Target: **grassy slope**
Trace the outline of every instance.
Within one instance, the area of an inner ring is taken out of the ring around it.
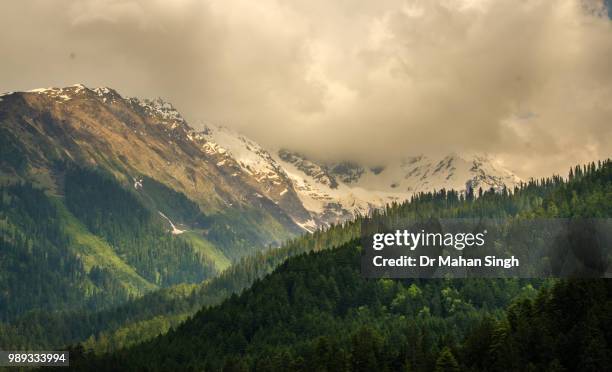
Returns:
[[[129,293],[135,295],[142,295],[143,293],[159,288],[140,276],[133,268],[121,259],[109,245],[106,241],[88,231],[86,227],[67,210],[61,199],[54,197],[51,199],[55,202],[61,217],[61,223],[64,230],[73,240],[71,247],[74,251],[82,257],[86,270],[90,270],[93,266],[97,266],[111,270],[119,281],[128,289]]]
[[[197,251],[208,258],[214,262],[216,269],[220,272],[226,269],[231,265],[231,261],[218,249],[211,243],[205,239],[199,234],[197,232],[187,231],[179,236],[183,238],[190,242]]]

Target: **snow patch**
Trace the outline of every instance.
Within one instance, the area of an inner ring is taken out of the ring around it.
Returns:
[[[302,223],[295,221],[294,222],[303,229],[307,231],[308,232],[312,232],[316,231],[318,227],[316,222],[312,219],[312,218]]]
[[[182,230],[178,229],[168,217],[160,211],[158,211],[159,215],[168,221],[172,228],[172,229],[171,233],[174,235],[178,235],[183,233],[187,230]]]
[[[75,93],[79,93],[84,90],[87,89],[84,85],[79,83],[72,86],[74,89],[75,87]]]
[[[8,91],[10,92],[0,93],[0,97],[8,96],[13,94],[16,92]],[[4,101],[2,100],[4,99],[0,98],[0,102]]]
[[[142,179],[138,179],[134,177],[133,178],[134,183],[134,187],[137,191],[138,190],[143,188]]]
[[[60,99],[64,102],[68,101],[73,98],[70,94],[74,93],[70,90],[74,87],[62,88],[48,87],[50,88],[41,88],[33,89],[26,92],[29,93],[44,94],[51,98]],[[76,93],[78,93],[79,89],[78,87]],[[80,88],[84,90],[84,87]]]
[[[49,87],[47,88],[38,88],[27,91],[27,92],[34,93],[43,93],[56,90],[60,88]]]
[[[155,99],[153,100],[137,98],[132,98],[131,100],[140,106],[146,111],[150,114],[158,117],[164,120],[169,121],[173,121],[172,128],[174,130],[178,125],[175,123],[186,124],[186,122],[179,112],[175,109],[171,103],[167,102],[160,98]]]
[[[269,187],[283,184],[282,179],[287,180],[287,176],[282,167],[268,152],[257,143],[229,128],[207,124],[204,130],[196,134],[199,140],[205,141],[203,148],[206,153],[211,155],[215,154],[224,156],[228,163],[234,163],[239,166],[242,172],[251,177],[264,186]]]
[[[93,91],[95,93],[100,97],[104,97],[111,94],[112,93],[110,89],[106,87],[96,87],[98,88],[94,88]]]

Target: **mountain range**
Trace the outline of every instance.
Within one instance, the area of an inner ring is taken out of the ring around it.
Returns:
[[[393,202],[402,202],[416,193],[437,189],[474,190],[515,186],[521,180],[511,172],[495,164],[495,159],[481,154],[466,155],[452,154],[444,156],[413,155],[375,167],[369,167],[350,161],[322,162],[286,148],[268,149],[232,129],[211,125],[196,125],[201,129],[195,130],[171,104],[160,99],[151,100],[123,97],[111,88],[88,88],[80,84],[65,88],[36,89],[28,92],[6,93],[1,96],[0,113],[4,131],[9,131],[22,142],[35,177],[49,189],[59,192],[61,182],[53,168],[53,161],[59,158],[108,169],[124,184],[131,184],[136,192],[147,188],[147,177],[186,195],[207,213],[223,213],[229,209],[256,209],[266,216],[276,229],[295,234],[351,219]],[[178,233],[195,228],[180,214],[168,209],[161,212],[173,232]],[[270,234],[260,242],[278,242],[278,236]]]
[[[359,275],[360,233],[362,221],[385,222],[406,218],[488,217],[506,219],[510,225],[528,219],[610,215],[610,160],[572,168],[567,179],[556,175],[525,183],[485,155],[410,156],[373,167],[350,161],[327,162],[286,148],[269,149],[228,128],[212,125],[192,127],[170,102],[123,97],[113,89],[76,86],[4,94],[0,96],[0,346],[10,350],[70,349],[73,370],[173,370],[189,368],[197,370],[459,370],[496,370],[494,366],[539,366],[533,370],[576,370],[579,365],[605,366],[609,359],[608,320],[609,284],[537,280],[367,280]],[[531,343],[552,347],[534,354]]]
[[[0,94],[0,243],[5,254],[0,263],[0,302],[8,304],[1,307],[0,321],[12,319],[34,310],[104,309],[154,290],[183,283],[198,283],[216,276],[238,260],[302,234],[363,216],[392,203],[398,204],[421,192],[453,188],[464,193],[492,189],[513,188],[520,180],[512,173],[495,165],[495,160],[482,155],[464,156],[453,154],[442,157],[411,156],[376,167],[368,167],[351,161],[323,162],[289,149],[269,149],[229,128],[209,125],[194,129],[171,104],[160,99],[152,100],[124,97],[111,88],[89,88],[79,84],[64,88],[50,88]],[[24,288],[30,288],[46,295],[28,296]]]
[[[110,332],[106,331],[71,350],[71,366],[77,370],[157,370],[270,371],[482,371],[565,370],[604,371],[609,369],[611,357],[610,312],[612,285],[608,279],[579,278],[594,267],[589,264],[575,269],[572,279],[536,278],[405,279],[365,278],[359,269],[364,247],[358,237],[363,222],[375,226],[404,218],[428,220],[452,216],[496,218],[505,223],[506,239],[497,240],[488,254],[502,255],[511,247],[521,246],[533,252],[547,240],[515,241],[517,232],[526,228],[532,232],[533,220],[548,218],[568,219],[566,242],[556,246],[589,252],[606,246],[605,233],[593,240],[592,228],[580,216],[609,216],[612,211],[612,164],[609,159],[571,168],[568,178],[554,176],[521,184],[510,193],[486,191],[477,198],[463,198],[455,191],[440,191],[420,194],[406,202],[389,206],[379,213],[295,239],[287,245],[238,264],[231,270],[205,284],[185,299],[174,302],[174,307],[163,306],[167,301],[146,300],[169,320],[178,304],[200,302],[199,310],[176,326],[159,327],[159,318],[149,314],[150,321],[136,323]],[[140,307],[134,303],[117,314],[126,314]],[[555,261],[554,256],[545,256],[541,262],[547,265]],[[251,284],[235,286],[245,278],[251,278]],[[226,299],[219,303],[214,294],[224,294]],[[538,259],[520,263],[532,267]],[[267,264],[273,271],[261,270]]]

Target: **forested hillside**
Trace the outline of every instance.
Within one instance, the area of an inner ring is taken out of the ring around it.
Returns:
[[[365,280],[358,271],[360,254],[358,244],[351,243],[335,250],[301,256],[290,260],[271,275],[240,296],[234,296],[220,306],[204,310],[176,330],[147,344],[105,357],[99,366],[88,359],[82,365],[90,369],[211,370],[326,370],[341,371],[404,370],[431,371],[438,367],[483,370],[524,370],[531,362],[533,371],[565,366],[569,370],[605,371],[610,355],[610,307],[612,303],[612,285],[606,280],[561,282],[549,290],[546,286],[537,294],[538,281],[477,279],[463,280]],[[505,315],[501,310],[514,301]],[[587,362],[590,369],[581,369],[582,364]]]
[[[385,365],[394,371],[408,363],[418,363],[430,371],[441,342],[456,343],[465,335],[470,326],[488,316],[499,317],[499,311],[518,295],[533,295],[534,289],[529,283],[517,281],[472,280],[468,281],[421,281],[366,280],[359,273],[360,248],[356,240],[337,249],[314,254],[302,255],[289,261],[263,280],[255,283],[249,290],[239,297],[234,296],[220,306],[204,310],[165,337],[119,355],[118,364],[135,362],[124,367],[155,366],[167,370],[178,370],[182,359],[195,369],[218,370],[230,366],[264,370],[320,370],[327,366],[333,370],[377,370]]]
[[[182,283],[197,283],[214,274],[213,262],[195,250],[188,241],[169,235],[166,231],[159,216],[141,204],[133,193],[121,187],[111,175],[106,175],[100,171],[74,167],[67,170],[65,177],[65,203],[69,210],[93,233],[102,237],[115,249],[116,253],[138,272],[142,276],[150,282],[160,286],[165,286]]]
[[[63,89],[49,89],[3,94],[0,100],[0,282],[0,322],[10,329],[20,324],[18,319],[64,312],[99,312],[140,297],[154,290],[180,284],[199,283],[216,275],[241,258],[299,235],[303,230],[270,199],[257,197],[257,189],[243,182],[232,169],[220,169],[214,156],[205,151],[211,144],[202,138],[196,139],[196,133],[172,106],[164,102],[124,98],[111,89],[92,89],[78,85]],[[29,333],[38,333],[38,327],[32,326]],[[27,334],[21,333],[20,339],[28,339]]]
[[[289,257],[305,252],[322,250],[340,245],[358,236],[359,223],[352,223],[344,225],[333,226],[323,231],[319,231],[289,241],[279,248],[270,249],[242,259],[215,277],[200,284],[183,284],[154,291],[117,307],[100,311],[75,311],[51,312],[41,311],[31,312],[15,319],[9,324],[0,324],[0,344],[7,348],[21,349],[51,348],[83,341],[86,349],[101,352],[112,350],[146,340],[163,333],[203,307],[219,304],[233,293],[238,293],[249,286],[257,279],[269,273]]]
[[[126,190],[110,175],[104,175],[101,171],[75,167],[66,170],[64,198],[51,196],[26,181],[0,187],[0,273],[0,321],[8,321],[32,311],[84,310],[95,311],[117,305],[157,288],[179,283],[197,283],[216,274],[216,269],[212,260],[198,251],[190,241],[170,234],[158,216],[143,206],[132,192]]]
[[[0,274],[0,320],[5,321],[34,308],[43,308],[54,310],[83,304],[85,297],[90,301],[104,301],[108,303],[122,299],[127,299],[128,293],[115,283],[101,271],[89,276],[82,261],[65,248],[69,245],[70,238],[57,223],[59,213],[56,207],[44,193],[28,184],[5,187],[0,186]],[[107,288],[105,299],[99,297],[98,286]]]
[[[74,352],[85,352],[81,367],[110,368],[163,370],[181,368],[220,370],[313,370],[363,370],[463,370],[572,370],[588,366],[587,370],[601,370],[610,360],[611,333],[609,311],[612,306],[612,289],[607,280],[568,280],[564,281],[468,279],[462,280],[366,280],[359,273],[360,243],[355,239],[339,248],[291,258],[263,280],[256,280],[252,287],[238,296],[234,295],[219,306],[206,307],[166,336],[96,359],[79,347]],[[428,216],[514,216],[518,218],[587,216],[608,217],[612,214],[612,162],[606,161],[572,169],[568,178],[555,177],[529,182],[509,192],[476,191],[477,195],[463,195],[445,190],[417,195],[410,202],[391,206],[376,218],[397,218],[411,215]]]

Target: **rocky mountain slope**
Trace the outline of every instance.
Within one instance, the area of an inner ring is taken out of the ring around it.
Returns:
[[[305,231],[296,224],[299,214],[289,215],[280,206],[296,205],[292,210],[299,212],[300,203],[296,193],[284,192],[277,202],[263,195],[264,189],[251,174],[242,171],[239,164],[206,138],[206,133],[194,131],[171,105],[161,100],[145,100],[123,97],[110,88],[90,89],[81,85],[2,94],[0,100],[0,302],[5,305],[0,312],[0,322],[43,309],[54,311],[85,309],[98,310],[121,303],[155,289],[182,283],[197,283],[217,275],[234,261],[271,245],[275,246]],[[31,293],[45,293],[45,296],[31,296]]]
[[[217,145],[209,141],[205,132],[199,132],[192,129],[172,105],[161,100],[145,100],[123,97],[110,88],[90,89],[80,85],[67,88],[53,88],[4,94],[0,103],[0,119],[3,131],[17,139],[29,167],[28,176],[61,195],[61,175],[56,172],[55,165],[59,160],[106,168],[126,185],[132,185],[136,192],[143,187],[142,178],[152,179],[184,194],[193,201],[207,214],[223,213],[231,209],[239,210],[244,209],[263,211],[267,220],[274,222],[272,230],[288,232],[278,239],[302,231],[293,220],[299,218],[299,200],[293,192],[282,195],[282,204],[295,205],[293,216],[289,216],[275,203],[261,194],[264,187],[250,174],[241,170],[240,165]],[[287,179],[277,181],[279,188],[284,181],[290,187]],[[175,221],[178,229],[184,221]],[[162,211],[165,215],[170,216],[172,211]]]
[[[365,214],[390,202],[405,200],[415,193],[440,188],[467,189],[512,187],[520,180],[509,171],[495,166],[493,160],[485,156],[463,156],[452,154],[444,157],[408,156],[400,160],[376,167],[366,167],[352,162],[322,163],[286,149],[267,150],[252,140],[230,129],[208,125],[199,130],[193,129],[172,105],[160,99],[150,100],[123,97],[111,88],[89,89],[81,84],[66,88],[49,88],[20,93],[7,93],[0,98],[0,120],[13,123],[9,129],[20,139],[24,138],[29,158],[34,160],[35,172],[40,179],[56,180],[50,186],[57,187],[57,178],[51,169],[55,158],[67,158],[79,162],[104,166],[112,170],[115,175],[139,189],[143,177],[152,178],[186,195],[198,204],[202,210],[211,213],[233,208],[253,208],[264,211],[274,221],[275,229],[296,233],[352,218],[357,214]],[[168,221],[173,232],[187,229],[186,221],[172,221],[170,216]]]

